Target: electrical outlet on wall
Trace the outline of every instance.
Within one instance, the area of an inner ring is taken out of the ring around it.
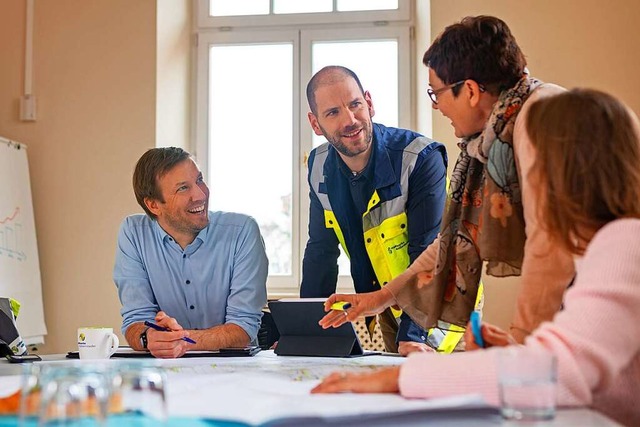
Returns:
[[[36,121],[36,99],[35,95],[30,94],[28,95],[23,95],[20,100],[20,121]]]

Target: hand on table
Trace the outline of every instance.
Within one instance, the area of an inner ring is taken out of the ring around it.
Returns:
[[[400,367],[383,368],[383,369],[370,373],[361,374],[351,373],[332,373],[327,377],[318,385],[311,390],[311,393],[336,393],[343,392],[366,393],[395,393],[399,392],[399,377]]]
[[[403,356],[407,357],[410,353],[419,352],[435,352],[435,350],[426,344],[418,342],[408,341],[400,341],[398,347],[398,353]]]
[[[338,327],[345,323],[354,321],[363,316],[372,316],[381,312],[388,307],[394,304],[395,300],[392,293],[388,290],[384,288],[378,291],[368,293],[356,294],[333,294],[324,302],[324,309],[329,313],[322,318],[318,323],[325,329],[332,327]],[[352,305],[346,310],[331,310],[331,305],[340,301],[348,302]]]
[[[161,311],[156,314],[155,320],[156,324],[162,327],[169,328],[171,331],[158,331],[152,328],[148,329],[147,334],[148,343],[147,347],[154,357],[161,358],[178,358],[185,354],[191,345],[181,338],[190,336],[188,331],[184,330],[180,324],[173,318]]]

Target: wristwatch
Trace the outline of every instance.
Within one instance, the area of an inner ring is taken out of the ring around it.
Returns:
[[[149,327],[146,327],[140,335],[140,343],[143,349],[147,349],[148,347],[147,330],[148,332]]]

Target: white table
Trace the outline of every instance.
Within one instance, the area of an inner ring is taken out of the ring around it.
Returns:
[[[335,369],[366,370],[373,366],[387,366],[401,364],[404,358],[384,356],[372,356],[354,359],[341,359],[298,357],[277,357],[270,351],[264,351],[251,358],[200,358],[165,360],[143,359],[168,369],[167,392],[170,415],[180,416],[200,412],[218,420],[216,409],[207,407],[221,404],[220,413],[235,419],[256,424],[270,420],[270,414],[265,420],[236,418],[252,411],[268,414],[275,407],[283,408],[284,419],[273,425],[291,426],[298,425],[335,427],[336,423],[357,427],[407,426],[523,426],[618,426],[615,422],[596,412],[588,409],[560,409],[555,419],[547,422],[523,423],[505,421],[492,408],[468,409],[432,409],[396,414],[382,414],[368,418],[366,413],[343,420],[320,418],[327,415],[326,406],[337,408],[341,405],[349,407],[371,403],[371,407],[384,410],[384,402],[391,405],[404,405],[412,402],[423,404],[428,401],[408,401],[396,395],[308,395],[308,389],[327,373]],[[19,375],[22,371],[22,366],[2,360],[0,364],[0,376]],[[64,355],[46,355],[41,363],[64,363]],[[113,359],[104,362],[114,366],[132,359]],[[287,412],[292,408],[298,410],[291,419],[287,420]],[[304,415],[311,417],[303,420],[299,418]],[[74,363],[90,363],[90,361],[77,361]]]

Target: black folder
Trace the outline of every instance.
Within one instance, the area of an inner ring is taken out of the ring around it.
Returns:
[[[364,352],[352,323],[346,323],[337,328],[324,329],[317,323],[325,314],[323,300],[311,299],[297,299],[299,300],[270,301],[268,305],[280,335],[275,351],[276,355],[289,356],[345,357],[354,357],[380,353],[370,352]]]
[[[254,355],[261,351],[261,348],[257,346],[246,346],[248,347],[230,348],[222,348],[218,350],[206,351],[188,351],[180,358],[209,357],[249,357]],[[137,351],[125,346],[121,346],[110,358],[153,358],[154,356],[148,351]],[[79,351],[69,351],[65,357],[69,359],[79,359]]]

